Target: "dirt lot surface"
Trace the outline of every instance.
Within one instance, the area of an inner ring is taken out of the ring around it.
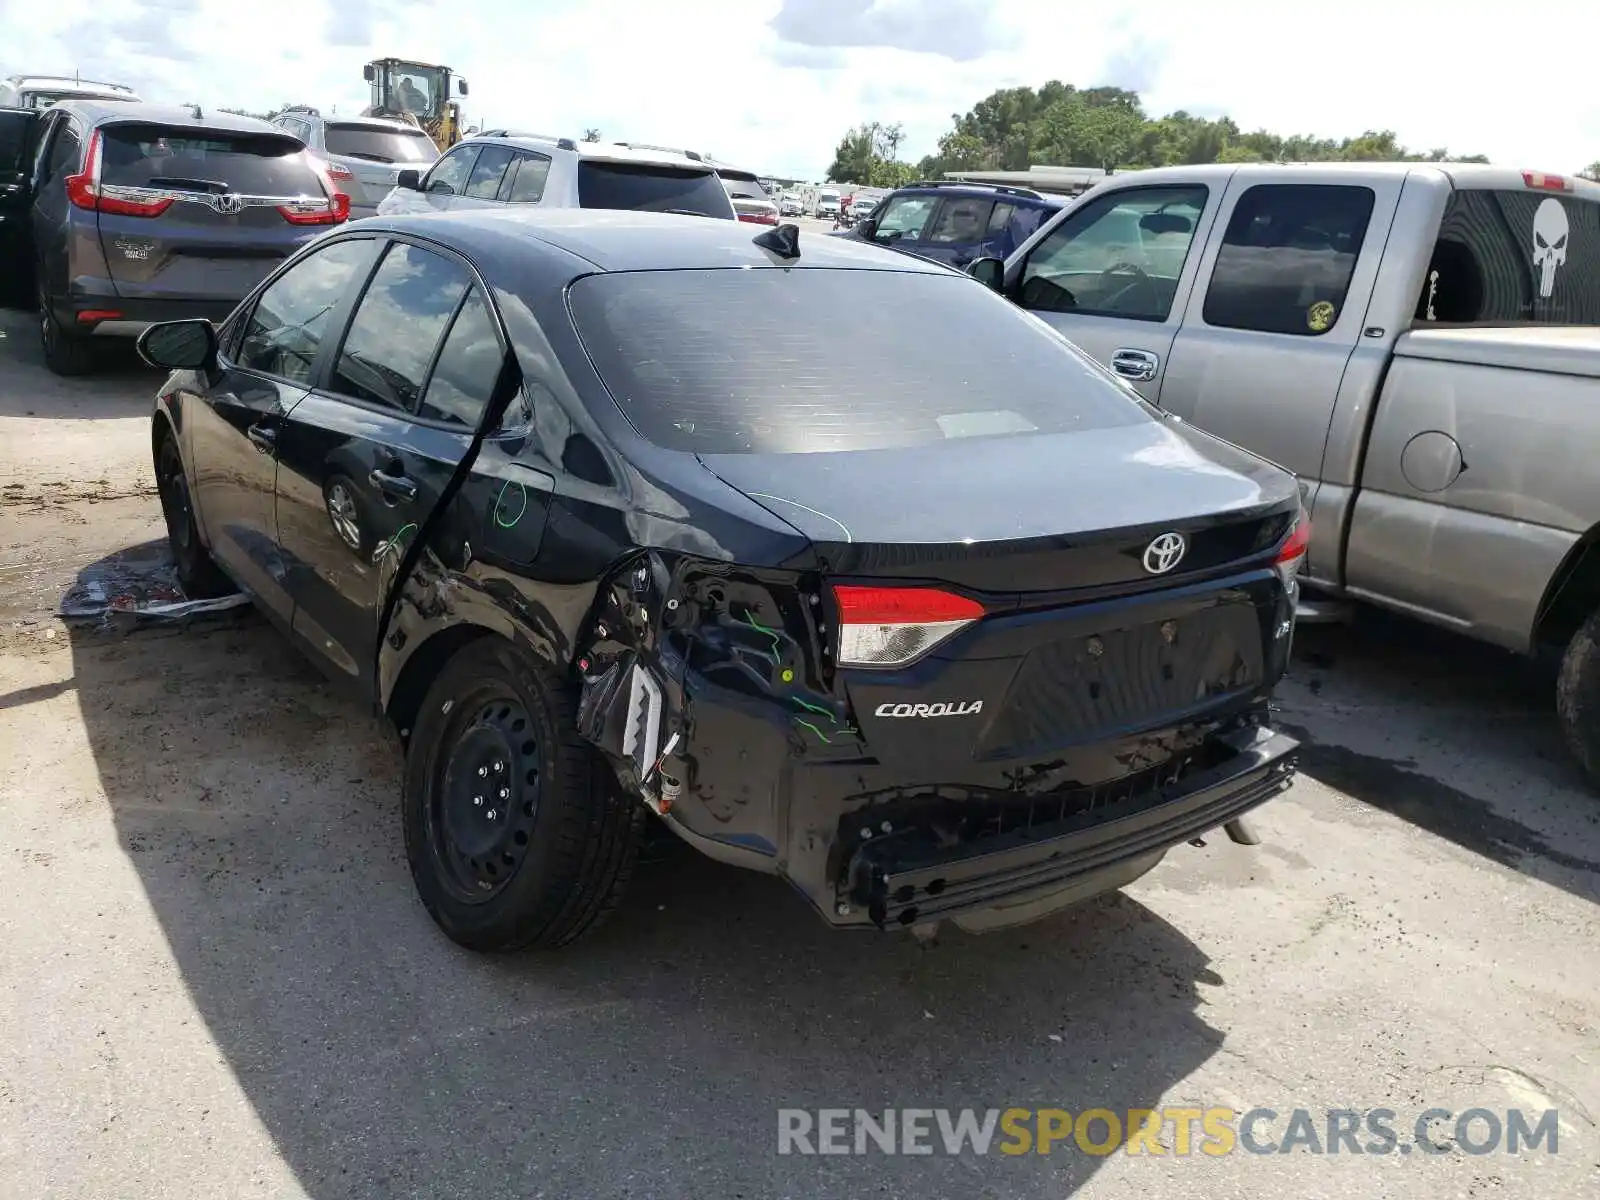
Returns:
[[[782,884],[674,852],[644,867],[618,919],[593,941],[554,957],[473,958],[438,935],[414,898],[399,846],[396,748],[375,720],[335,698],[269,627],[249,613],[166,629],[66,626],[51,613],[80,570],[109,554],[162,536],[148,463],[148,401],[159,379],[130,363],[70,385],[44,373],[26,316],[0,313],[0,1198],[53,1197],[919,1197],[1540,1197],[1600,1196],[1600,801],[1579,788],[1549,716],[1548,679],[1533,667],[1409,625],[1371,617],[1350,630],[1304,630],[1279,715],[1308,742],[1302,781],[1258,816],[1265,845],[1185,847],[1129,891],[1021,931],[937,941],[830,934]],[[778,1156],[779,1107],[1161,1108],[1179,1105],[1277,1109],[1258,1140],[1281,1140],[1292,1109],[1392,1109],[1402,1144],[1422,1109],[1560,1110],[1558,1151],[1469,1153],[1436,1125],[1445,1154],[1090,1155],[1067,1143],[1046,1156]]]

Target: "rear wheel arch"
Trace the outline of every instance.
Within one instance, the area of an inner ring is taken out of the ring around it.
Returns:
[[[434,680],[447,663],[470,644],[489,637],[507,640],[500,631],[472,623],[459,623],[439,630],[422,641],[401,660],[398,671],[383,698],[382,709],[403,742],[407,743],[424,699]],[[392,653],[386,640],[383,648],[385,653]]]
[[[1584,624],[1600,607],[1600,525],[1595,525],[1571,549],[1550,582],[1540,603],[1530,641],[1530,650],[1536,653],[1542,649],[1562,650]]]

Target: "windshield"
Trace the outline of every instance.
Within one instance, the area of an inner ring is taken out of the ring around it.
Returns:
[[[580,207],[592,209],[614,209],[679,213],[731,219],[734,214],[728,197],[716,175],[707,169],[661,165],[585,160],[579,164],[578,178]]]
[[[971,280],[955,274],[810,268],[620,272],[583,277],[569,290],[571,311],[582,342],[618,406],[644,437],[665,448],[696,453],[789,453],[897,448],[971,437],[1054,433],[1133,424],[1150,419],[1133,396],[1047,326]]]
[[[326,148],[329,154],[346,156],[381,163],[430,163],[438,158],[438,151],[429,137],[421,130],[402,131],[356,124],[329,124],[326,128]]]
[[[163,186],[262,196],[323,196],[321,180],[297,141],[283,134],[235,134],[141,124],[111,126],[104,130],[102,181],[107,184],[138,187]]]

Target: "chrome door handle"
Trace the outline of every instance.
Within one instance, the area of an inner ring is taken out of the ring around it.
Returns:
[[[1160,365],[1160,358],[1151,352],[1128,348],[1120,348],[1113,352],[1110,364],[1113,371],[1124,379],[1137,382],[1149,381],[1155,378]]]

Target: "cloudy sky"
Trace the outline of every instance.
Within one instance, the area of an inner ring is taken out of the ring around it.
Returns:
[[[1152,114],[1180,108],[1207,115],[1230,114],[1243,126],[1333,137],[1392,127],[1407,145],[1483,153],[1506,165],[1572,171],[1600,158],[1600,90],[1591,58],[1600,30],[1600,8],[1573,0],[1488,5],[1477,0],[1357,0],[1293,5],[1265,0],[1097,0],[663,0],[326,0],[98,0],[92,7],[0,0],[0,73],[72,71],[134,85],[150,99],[257,108],[298,101],[355,113],[367,99],[359,68],[371,57],[393,55],[446,63],[469,79],[468,119],[574,135],[598,126],[605,136],[688,146],[774,174],[820,177],[842,132],[859,120],[903,121],[909,158],[928,152],[951,118],[996,88],[1057,78],[1080,85],[1111,84],[1138,89]]]

